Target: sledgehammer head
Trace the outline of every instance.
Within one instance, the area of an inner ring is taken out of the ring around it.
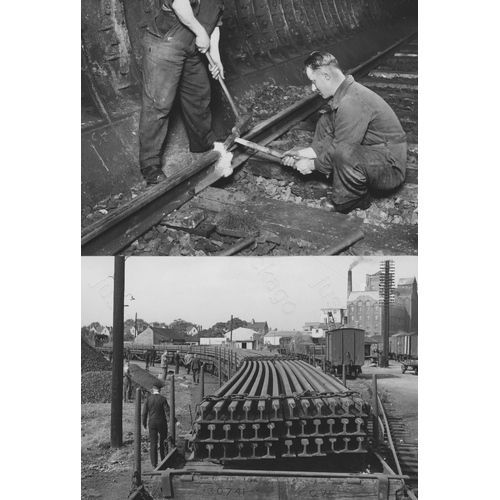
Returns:
[[[245,115],[235,124],[231,131],[232,132],[227,138],[223,144],[224,148],[227,150],[233,146],[237,137],[240,137],[248,128],[252,119],[251,115]]]

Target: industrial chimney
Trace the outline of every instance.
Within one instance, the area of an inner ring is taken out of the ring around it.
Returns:
[[[352,291],[352,271],[350,268],[348,271],[347,294],[347,299],[348,299]]]

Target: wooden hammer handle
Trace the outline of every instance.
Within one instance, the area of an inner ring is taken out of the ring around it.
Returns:
[[[240,113],[225,84],[223,80],[221,75],[219,75],[218,80],[228,100],[237,119],[238,121],[240,118]],[[206,52],[205,54],[211,66],[216,66],[216,64],[213,59],[209,52]]]

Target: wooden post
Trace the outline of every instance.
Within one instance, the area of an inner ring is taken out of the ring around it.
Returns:
[[[345,387],[347,387],[346,384],[346,366],[344,363],[342,366],[342,382]]]
[[[379,421],[378,400],[377,379],[377,375],[373,373],[372,378],[373,405],[373,412],[374,418],[373,422],[374,442],[375,446],[378,446],[379,428]]]
[[[112,377],[111,410],[111,427],[110,444],[112,448],[117,448],[123,446],[122,425],[123,401],[123,372],[124,368],[123,359],[124,325],[124,299],[125,277],[125,256],[115,256],[114,261],[114,284],[113,307],[113,356]]]
[[[222,346],[219,346],[218,357],[218,384],[219,388],[221,387],[222,383]]]
[[[315,345],[313,345],[312,348],[312,363],[315,368],[316,365],[316,360],[315,349]]]
[[[142,393],[140,388],[136,388],[135,405],[135,422],[134,445],[135,471],[137,486],[139,486],[142,484],[141,475],[141,413],[141,395]]]
[[[323,370],[326,374],[326,350],[324,345],[322,346],[323,362]]]
[[[170,379],[170,412],[169,431],[172,441],[172,447],[176,447],[175,414],[175,376],[171,374]]]
[[[233,350],[229,349],[227,355],[228,353],[228,381],[231,377],[231,367],[232,355],[232,351]]]
[[[204,365],[202,365],[200,369],[200,373],[201,391],[201,399],[203,399],[205,394],[204,389],[204,371],[205,373]]]

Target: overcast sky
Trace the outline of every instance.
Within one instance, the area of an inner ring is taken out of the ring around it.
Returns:
[[[347,271],[352,264],[358,262],[353,269],[353,290],[364,290],[365,276],[377,272],[383,257],[337,257],[235,257],[231,258],[141,257],[126,258],[125,266],[125,319],[137,316],[148,322],[155,321],[169,323],[180,318],[207,328],[220,321],[228,321],[232,315],[247,321],[267,321],[270,328],[281,330],[301,330],[305,322],[320,321],[320,309],[328,307],[345,307],[347,291]],[[81,322],[82,326],[96,321],[103,325],[112,326],[114,257],[82,257],[82,307]],[[396,278],[417,277],[417,257],[391,257],[395,262]]]

